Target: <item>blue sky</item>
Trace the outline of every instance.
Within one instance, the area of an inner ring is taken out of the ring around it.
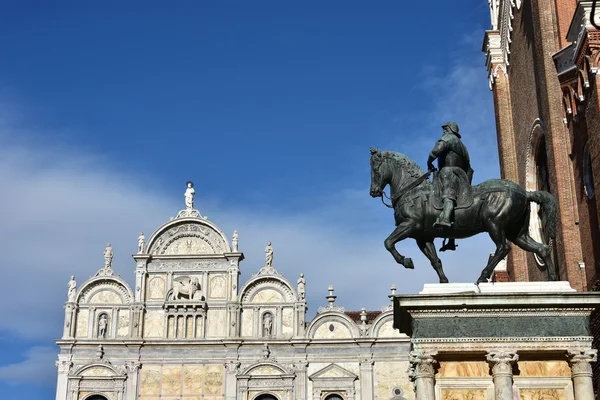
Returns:
[[[182,208],[186,180],[196,182],[196,207],[229,234],[237,228],[246,259],[242,264],[242,281],[261,266],[265,242],[271,240],[275,249],[275,267],[294,282],[301,271],[306,275],[310,317],[325,300],[327,286],[334,283],[339,304],[351,309],[384,307],[392,282],[404,293],[417,293],[425,282],[436,282],[436,274],[412,242],[399,244],[400,251],[414,258],[417,269],[409,271],[397,266],[382,244],[393,228],[392,214],[369,195],[369,146],[402,151],[423,165],[446,120],[455,119],[472,154],[476,182],[499,175],[493,109],[481,47],[484,31],[490,24],[486,0],[438,1],[426,3],[397,1],[261,2],[75,2],[3,2],[0,6],[0,178],[3,188],[0,231],[6,283],[0,297],[6,305],[0,313],[0,388],[3,398],[46,399],[54,398],[56,346],[52,343],[61,333],[67,280],[74,273],[80,284],[102,266],[102,251],[109,240],[115,249],[115,270],[131,283],[134,265],[130,255],[135,249],[139,230],[148,234]],[[450,281],[475,281],[494,246],[484,236],[460,242],[458,252],[442,256]]]

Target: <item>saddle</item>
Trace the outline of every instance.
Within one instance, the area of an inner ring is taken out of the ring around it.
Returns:
[[[455,173],[459,176],[459,181],[460,181],[455,210],[458,209],[469,208],[473,203],[473,188],[469,183],[469,179],[466,173],[462,170],[457,169]],[[437,210],[443,210],[442,185],[438,176],[439,171],[435,171],[433,177],[433,188],[432,205]]]

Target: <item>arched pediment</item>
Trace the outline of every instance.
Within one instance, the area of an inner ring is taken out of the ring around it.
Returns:
[[[309,325],[307,331],[308,338],[313,339],[345,339],[358,337],[360,334],[356,325],[352,319],[343,313],[335,312],[329,312],[318,315]]]
[[[133,294],[126,282],[115,276],[100,276],[91,279],[83,284],[78,293],[77,300],[78,304],[109,304],[114,305],[129,304],[133,302]]]
[[[259,376],[263,377],[268,376],[276,376],[283,375],[288,373],[283,367],[275,363],[271,362],[260,362],[262,363],[255,364],[246,369],[243,375],[254,376]]]
[[[120,376],[123,374],[116,370],[112,365],[104,363],[95,363],[91,364],[85,365],[79,368],[74,372],[73,376],[86,377],[111,377]]]
[[[298,297],[293,287],[284,278],[273,276],[268,277],[259,277],[247,282],[245,286],[242,288],[240,297],[243,304],[256,303],[292,303],[297,301]]]
[[[223,232],[215,225],[209,221],[198,218],[179,218],[168,222],[159,228],[151,237],[148,242],[147,248],[148,253],[159,256],[164,255],[180,255],[221,254],[231,252],[229,243]]]
[[[373,337],[389,338],[390,337],[396,338],[399,337],[408,337],[404,334],[402,334],[397,330],[393,328],[393,311],[388,311],[381,314],[374,320],[369,334]]]

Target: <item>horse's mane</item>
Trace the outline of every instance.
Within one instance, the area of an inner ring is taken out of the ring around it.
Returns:
[[[407,173],[412,177],[417,178],[421,177],[424,173],[421,167],[413,160],[407,156],[401,153],[393,151],[382,151],[383,157],[391,160],[398,165]]]

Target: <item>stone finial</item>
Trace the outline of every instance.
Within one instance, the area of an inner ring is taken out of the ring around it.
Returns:
[[[138,237],[138,248],[137,253],[140,254],[144,252],[145,242],[145,236],[143,232],[140,232],[140,234]]]
[[[328,288],[329,294],[326,298],[330,305],[331,306],[333,306],[336,298],[338,297],[332,293],[334,293],[334,286],[330,284]]]
[[[270,352],[269,347],[267,343],[264,343],[262,353],[263,353],[263,357],[264,359],[268,359],[270,356]]]
[[[390,288],[392,296],[396,294],[396,292],[397,288],[395,284],[392,284],[391,288]]]
[[[345,311],[343,307],[337,306],[335,304],[335,299],[338,297],[332,293],[334,293],[334,286],[330,284],[328,288],[329,294],[326,298],[329,303],[329,305],[324,307],[320,307],[317,312],[317,313],[321,313],[325,312],[330,311],[344,312]]]
[[[361,323],[364,325],[366,325],[367,321],[367,315],[366,308],[362,307],[364,308],[361,308],[360,317]]]
[[[77,293],[76,282],[73,275],[71,276],[67,286],[68,288],[68,302],[75,302],[76,298],[76,291]]]
[[[96,352],[96,357],[98,360],[102,360],[104,356],[105,352],[104,354],[103,346],[101,345],[99,345]]]
[[[238,252],[238,231],[236,230],[234,230],[232,238],[232,251],[234,252]]]

